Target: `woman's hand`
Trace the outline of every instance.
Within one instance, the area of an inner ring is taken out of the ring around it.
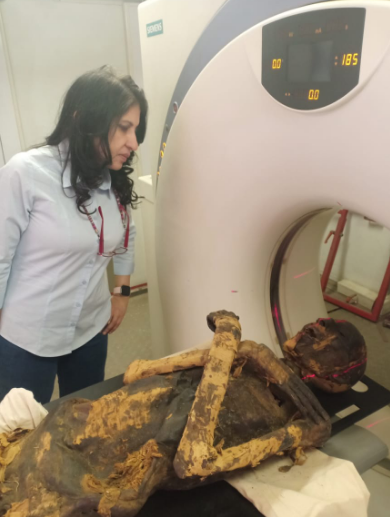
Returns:
[[[106,326],[102,331],[103,335],[111,334],[116,331],[122,322],[127,310],[129,299],[129,297],[123,296],[117,296],[113,295],[111,299],[111,316]]]

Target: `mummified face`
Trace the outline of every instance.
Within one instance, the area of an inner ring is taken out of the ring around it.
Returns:
[[[320,389],[329,392],[340,392],[348,390],[361,379],[365,372],[367,360],[367,351],[364,339],[358,330],[350,323],[343,320],[336,320],[330,319],[319,319],[316,323],[308,324],[293,338],[287,341],[283,346],[286,356],[300,368],[302,379],[311,382]]]

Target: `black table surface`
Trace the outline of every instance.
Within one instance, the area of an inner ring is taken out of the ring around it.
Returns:
[[[189,517],[262,517],[261,513],[256,510],[253,505],[223,480],[212,484],[187,491],[160,491],[151,496],[137,516],[142,517],[180,517],[184,516]],[[352,390],[336,395],[313,390],[324,408],[332,419],[332,435],[337,434],[355,423],[390,403],[390,392],[371,379],[365,376],[362,381],[368,388],[366,392],[359,392]],[[51,412],[64,400],[78,397],[91,400],[95,400],[122,387],[123,383],[123,374],[44,405]],[[337,419],[336,414],[351,406],[355,406],[359,409],[345,418]]]

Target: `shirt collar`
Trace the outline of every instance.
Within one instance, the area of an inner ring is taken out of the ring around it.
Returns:
[[[63,188],[72,188],[71,181],[71,164],[69,160],[63,172],[62,178],[62,182]],[[103,180],[101,184],[98,188],[102,190],[110,190],[111,186],[111,176],[109,171],[106,167],[103,172]],[[64,140],[58,145],[60,156],[60,162],[63,163],[66,158],[68,153],[69,145],[68,140]]]

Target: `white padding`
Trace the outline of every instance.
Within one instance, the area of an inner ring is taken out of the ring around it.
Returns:
[[[32,392],[21,388],[14,388],[7,394],[0,404],[0,433],[9,433],[19,428],[24,429],[32,429],[36,428],[49,412],[40,404],[35,400]]]
[[[291,464],[291,460],[284,458],[272,458],[255,469],[229,477],[229,483],[254,504],[257,509],[267,517],[366,517],[370,494],[353,464],[347,461],[328,456],[318,450],[308,453],[307,461],[301,466],[295,466],[288,472],[280,472],[278,468]]]

